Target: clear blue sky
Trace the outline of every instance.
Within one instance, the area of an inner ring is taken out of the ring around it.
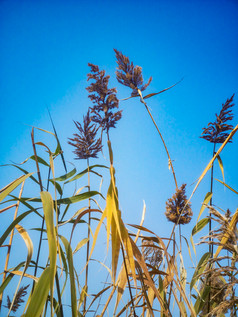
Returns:
[[[0,164],[5,164],[11,161],[20,162],[32,154],[29,124],[48,130],[52,130],[46,107],[49,107],[62,144],[66,160],[76,163],[79,171],[85,168],[85,163],[74,161],[71,147],[67,144],[67,140],[75,131],[73,120],[80,121],[90,105],[85,88],[89,62],[99,65],[111,76],[111,87],[117,86],[119,100],[129,96],[130,90],[118,84],[115,78],[116,64],[113,47],[130,57],[134,64],[142,66],[144,78],[154,77],[147,93],[156,92],[171,85],[184,77],[183,81],[173,89],[161,95],[148,99],[148,104],[168,146],[174,165],[179,185],[188,183],[188,196],[194,187],[193,183],[198,178],[209,161],[212,153],[212,144],[198,137],[209,121],[215,121],[215,113],[219,113],[221,106],[231,94],[236,93],[234,101],[237,104],[238,70],[238,4],[237,0],[211,1],[119,1],[2,1],[0,3],[0,67],[1,71],[0,95],[1,115]],[[144,199],[147,206],[145,225],[164,237],[172,227],[164,217],[165,201],[175,192],[172,175],[168,168],[168,161],[160,139],[145,110],[139,100],[134,99],[119,103],[123,113],[123,117],[111,134],[114,153],[120,202],[124,220],[130,223],[139,223]],[[232,143],[228,145],[221,156],[224,165],[226,182],[237,190],[238,186],[237,160],[238,156],[238,134]],[[233,213],[238,206],[236,197],[216,182],[214,202],[223,209],[230,208]],[[209,176],[201,185],[192,201],[194,218],[191,224],[183,231],[189,233],[194,225],[204,196],[209,190]],[[9,168],[5,169],[1,168],[1,188],[13,179],[15,171]],[[238,109],[236,104],[234,108],[234,126],[238,121]],[[215,171],[217,178],[222,179],[220,171],[216,166]],[[101,155],[100,163],[109,164]],[[64,172],[60,167],[59,174]],[[106,146],[104,151],[107,158]]]

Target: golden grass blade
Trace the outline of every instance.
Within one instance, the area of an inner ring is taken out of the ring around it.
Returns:
[[[218,155],[217,159],[218,161],[221,172],[222,172],[223,182],[225,182],[224,170],[223,163],[220,156]]]
[[[38,130],[52,135],[55,136],[55,134],[54,133],[41,128],[40,128],[30,125],[31,127]]]
[[[45,219],[46,225],[47,237],[49,248],[50,270],[50,275],[49,280],[50,278],[51,298],[51,303],[53,306],[53,295],[54,283],[56,271],[57,249],[57,245],[55,229],[54,222],[54,211],[53,200],[49,192],[41,192],[41,197]]]
[[[25,273],[23,275],[23,276],[31,279],[35,281],[36,282],[38,282],[39,278],[36,277],[32,275]],[[8,272],[11,274],[22,276],[23,271],[22,273],[22,271],[13,270],[13,271]]]
[[[14,275],[11,275],[11,271],[8,271],[9,274],[2,284],[1,283],[0,290],[0,294],[2,294],[5,289],[12,279]],[[22,262],[16,266],[13,270],[14,271],[18,270],[23,266],[25,265],[25,262]]]
[[[74,254],[78,251],[86,244],[87,244],[87,243],[89,239],[87,238],[85,238],[81,240],[77,245],[74,251],[73,250],[73,254]]]
[[[232,218],[229,224],[227,229],[231,231],[235,231],[234,230],[236,227],[236,225],[238,221],[238,208],[237,208],[235,213]],[[218,258],[217,257],[222,249],[223,249],[224,244],[225,245],[229,238],[229,235],[226,233],[225,232],[221,240],[220,244],[221,244],[217,249],[216,254],[215,252],[214,258]]]
[[[49,293],[50,289],[51,267],[47,267],[43,272],[39,279],[39,280],[35,287],[32,295],[30,299],[28,307],[26,313],[21,317],[40,317],[42,313]]]
[[[108,286],[95,295],[92,301],[89,305],[83,316],[86,316],[87,313],[97,298],[99,297],[105,292],[112,287],[111,286],[110,284],[109,286]]]
[[[0,191],[0,202],[8,195],[17,187],[25,180],[33,174],[34,173],[30,173],[26,175],[24,175],[18,178],[9,184],[1,190]]]
[[[231,132],[227,138],[224,142],[220,147],[216,153],[208,164],[207,166],[200,177],[199,178],[197,183],[188,201],[189,202],[197,189],[202,180],[206,174],[213,164],[216,159],[222,151],[226,145],[234,135],[237,131],[238,129],[238,125],[236,125],[236,126]]]
[[[238,194],[238,191],[235,190],[225,183],[217,179],[216,180],[225,186],[236,194]]]
[[[155,298],[154,292],[152,288],[150,286],[148,289],[148,299],[151,307],[153,307],[154,298]],[[146,311],[146,317],[151,317],[151,315],[149,307],[148,307]]]
[[[118,306],[123,294],[127,283],[127,279],[124,265],[122,265],[118,278],[116,283],[118,292],[117,293],[117,297],[115,306],[114,310],[114,314],[115,314]],[[142,215],[141,219],[140,226],[142,226],[144,221],[145,216],[146,208],[145,202],[143,202],[143,208]],[[134,242],[136,243],[139,237],[140,233],[140,229],[138,229]],[[129,264],[127,259],[125,259],[127,267],[128,267]],[[114,287],[111,294],[113,294],[115,290],[115,288]]]
[[[112,253],[112,279],[114,284],[116,279],[116,274],[118,262],[119,255],[120,251],[121,243],[114,218],[112,218],[111,225],[111,235]]]
[[[32,256],[33,252],[33,244],[27,232],[23,227],[18,224],[17,223],[15,227],[23,239],[26,245],[28,251],[27,255],[27,259],[22,273],[17,287],[10,306],[9,311],[7,317],[11,312],[12,308],[18,291],[23,277],[31,261]]]
[[[209,192],[206,194],[206,195],[202,204],[202,206],[199,213],[197,220],[197,223],[200,218],[207,205],[210,201],[212,197],[213,193]]]

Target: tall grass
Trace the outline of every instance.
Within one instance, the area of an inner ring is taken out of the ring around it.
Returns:
[[[211,204],[213,188],[205,197],[189,238],[182,236],[182,227],[192,220],[192,199],[205,176],[217,161],[223,173],[221,153],[238,130],[238,125],[234,127],[225,124],[230,112],[219,116],[219,125],[223,125],[222,138],[213,143],[220,147],[213,151],[211,159],[197,181],[189,198],[187,197],[185,184],[179,185],[171,156],[159,126],[155,121],[145,100],[153,97],[173,87],[174,85],[159,92],[142,96],[152,79],[145,83],[142,74],[142,68],[131,63],[128,58],[115,49],[118,66],[116,73],[118,81],[132,90],[130,98],[137,98],[145,107],[159,135],[168,158],[169,166],[168,173],[171,173],[174,181],[174,194],[166,203],[165,217],[175,225],[167,237],[162,237],[143,225],[146,209],[145,205],[140,224],[125,225],[123,213],[120,207],[113,153],[114,144],[110,134],[111,129],[119,126],[122,112],[119,108],[119,101],[116,88],[109,88],[109,76],[96,65],[89,64],[90,70],[88,77],[90,83],[87,89],[92,103],[82,123],[75,121],[76,134],[67,141],[73,146],[75,158],[86,160],[87,168],[82,171],[70,168],[66,163],[55,127],[52,120],[53,133],[33,127],[31,135],[33,153],[19,165],[11,165],[23,174],[3,188],[0,192],[1,214],[15,210],[11,223],[5,226],[0,240],[2,281],[0,287],[0,305],[2,312],[7,311],[6,316],[100,316],[107,314],[111,316],[236,316],[238,308],[237,285],[237,264],[238,260],[237,237],[238,210],[223,212]],[[12,252],[13,246],[17,248],[19,240],[15,238],[16,233],[20,235],[26,246],[25,261],[19,262]],[[105,155],[109,158],[109,165],[102,164],[90,165],[90,158],[97,158],[100,154],[105,136],[108,151]],[[102,176],[108,174],[109,181],[107,193],[93,190],[91,179],[101,180]],[[35,134],[46,133],[50,143],[53,138],[57,147],[53,149],[42,141],[36,142]],[[38,243],[32,243],[31,231],[27,230],[25,225],[29,219],[35,219],[31,229],[38,233]],[[107,257],[107,261],[101,258],[97,242],[104,238]],[[103,274],[99,274],[96,282],[94,272],[95,262],[108,271],[108,278]],[[209,226],[209,234],[204,236],[196,246],[194,240],[198,233],[205,233],[205,226]],[[60,176],[56,167],[59,163],[63,164],[66,173]],[[191,257],[191,264],[185,263],[183,255],[188,250]],[[208,244],[209,250],[203,254],[199,251],[200,244]],[[24,197],[24,187],[31,188],[31,197]],[[197,264],[193,264],[193,253],[201,255]],[[223,184],[237,196],[238,192],[223,181]],[[187,272],[188,268],[193,265],[192,277]],[[218,225],[214,229],[210,226],[212,221]],[[211,135],[211,130],[207,129],[205,136]],[[79,189],[77,183],[80,178],[82,185]],[[9,267],[9,258],[15,267]],[[208,216],[204,216],[204,210],[208,210]],[[67,194],[71,187],[72,195]],[[96,287],[92,287],[92,278]],[[14,290],[14,282],[18,284]],[[212,185],[214,180],[212,171]]]

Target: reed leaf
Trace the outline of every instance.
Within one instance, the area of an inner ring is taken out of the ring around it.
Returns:
[[[8,275],[2,284],[1,283],[0,290],[0,294],[2,294],[5,289],[11,281],[12,279],[15,275],[16,274],[11,274],[11,271],[8,271],[9,274]],[[18,271],[23,265],[24,267],[25,262],[23,262],[19,263],[14,269],[13,267],[13,271]]]
[[[209,224],[209,218],[204,218],[202,219],[196,224],[192,230],[192,236],[193,236],[203,229],[207,224],[208,222]]]
[[[33,244],[27,232],[23,227],[18,224],[16,224],[15,227],[21,236],[25,243],[28,251],[27,254],[27,259],[22,273],[13,297],[12,302],[10,306],[9,311],[7,316],[9,316],[10,313],[13,307],[15,300],[16,297],[18,293],[22,279],[31,261],[32,256],[33,252]]]
[[[213,193],[209,192],[206,194],[206,195],[202,204],[202,206],[199,213],[197,220],[197,222],[200,218],[207,205],[210,201],[212,197]]]
[[[217,158],[221,172],[222,172],[223,182],[225,182],[224,170],[223,163],[220,156],[218,154]]]
[[[202,180],[204,178],[208,171],[212,166],[217,157],[218,157],[226,145],[232,138],[237,131],[238,129],[238,125],[235,125],[237,126],[233,129],[224,142],[220,147],[216,153],[208,164],[199,178],[188,201],[190,201],[192,197],[196,191]]]
[[[80,240],[76,246],[74,252],[73,250],[73,254],[74,254],[78,251],[87,243],[89,239],[87,238],[82,239],[81,242]]]
[[[34,173],[30,173],[26,175],[24,175],[18,178],[9,184],[7,186],[0,190],[0,202],[8,195],[17,187],[25,180],[33,174]]]
[[[223,248],[224,244],[225,245],[229,238],[229,235],[225,232],[223,235],[219,245],[214,256],[214,258],[217,258],[220,252]],[[232,218],[229,224],[228,223],[228,227],[227,230],[232,231],[234,230],[237,224],[238,220],[238,208],[237,208],[235,213]]]
[[[221,181],[217,179],[216,180],[225,186],[236,194],[238,194],[238,191],[234,190],[234,189],[224,182]]]
[[[73,257],[72,249],[71,246],[66,238],[62,236],[59,237],[64,245],[66,253],[68,264],[69,273],[70,277],[70,287],[71,293],[70,291],[71,297],[71,303],[72,317],[76,317],[78,316],[77,309],[77,304],[76,289],[74,272]]]
[[[64,181],[68,179],[73,176],[76,172],[76,168],[74,168],[74,169],[67,173],[61,176],[54,179],[54,180],[58,182],[59,180],[59,182]]]
[[[80,178],[89,172],[88,171],[88,170],[93,172],[92,170],[97,167],[103,168],[107,168],[108,170],[108,167],[104,165],[97,165],[99,164],[90,166],[86,169],[79,173],[71,179],[64,183],[66,184],[70,182],[74,181]],[[102,175],[96,174],[100,176]]]
[[[196,250],[193,239],[193,236],[203,229],[209,222],[209,218],[204,218],[202,219],[193,227],[191,237],[190,235],[190,240],[195,254],[196,256]]]
[[[54,213],[53,200],[49,192],[41,192],[41,197],[45,219],[46,225],[47,237],[49,248],[50,269],[50,273],[49,280],[50,278],[51,298],[51,303],[53,303],[53,294],[54,282],[56,271],[57,249],[57,245],[55,229],[54,222]]]
[[[190,291],[191,291],[193,287],[200,278],[201,275],[205,269],[207,265],[207,263],[211,255],[209,252],[206,252],[201,258],[196,268],[190,283]]]
[[[22,214],[15,219],[9,226],[5,231],[1,237],[0,238],[0,248],[10,233],[17,224],[29,214],[32,212],[31,210],[29,211],[27,211]]]
[[[43,272],[40,277],[35,287],[32,295],[29,301],[29,304],[26,313],[21,317],[40,317],[43,311],[50,289],[51,277],[52,273],[50,267],[47,267]]]

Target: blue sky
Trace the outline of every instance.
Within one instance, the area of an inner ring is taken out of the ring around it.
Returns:
[[[0,95],[1,115],[0,164],[6,164],[11,160],[19,163],[32,154],[30,133],[32,125],[48,130],[52,130],[47,110],[49,108],[61,141],[66,160],[77,165],[79,171],[85,169],[85,162],[74,161],[71,147],[67,143],[67,139],[76,131],[72,120],[81,121],[90,103],[85,88],[87,84],[88,62],[97,64],[111,76],[110,86],[118,88],[118,99],[130,96],[130,90],[118,84],[115,78],[116,62],[113,47],[124,53],[134,64],[142,66],[145,80],[152,76],[153,80],[146,92],[157,92],[184,78],[180,84],[161,95],[148,99],[148,105],[165,139],[172,158],[179,185],[187,182],[188,196],[194,187],[194,183],[208,163],[212,154],[212,144],[200,138],[203,128],[211,121],[215,121],[215,113],[219,113],[221,106],[233,93],[237,93],[238,81],[238,65],[237,61],[238,47],[238,4],[236,0],[216,1],[82,1],[17,1],[9,0],[0,2],[0,62],[1,74]],[[147,207],[145,225],[164,237],[172,227],[164,217],[165,202],[174,192],[174,186],[165,151],[152,123],[142,104],[136,98],[119,103],[124,115],[117,127],[111,133],[119,195],[124,221],[131,223],[139,223],[144,199]],[[224,165],[226,182],[237,190],[238,186],[237,160],[238,156],[238,137],[236,134],[232,143],[227,146],[221,156]],[[219,183],[215,183],[214,203],[224,209],[230,208],[234,212],[238,205],[236,196],[223,188]],[[192,200],[194,218],[191,224],[182,230],[188,234],[195,223],[202,201],[209,189],[209,177],[206,177]],[[14,179],[15,171],[11,168],[1,168],[1,188]],[[237,124],[238,113],[237,104],[234,109],[233,125]],[[106,145],[104,151],[106,159],[101,156],[98,162],[108,164]],[[215,166],[215,172],[218,179],[222,178],[219,168]],[[37,134],[37,138],[49,143],[43,134]],[[106,177],[103,187],[104,192],[108,186]],[[59,165],[58,176],[63,173],[63,168]],[[237,103],[237,94],[233,100]]]

